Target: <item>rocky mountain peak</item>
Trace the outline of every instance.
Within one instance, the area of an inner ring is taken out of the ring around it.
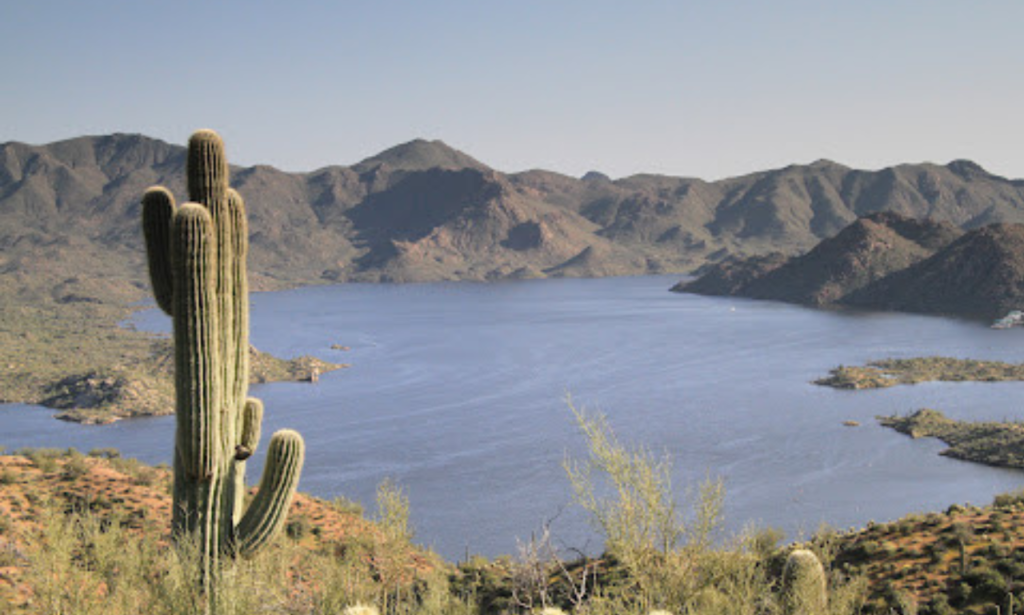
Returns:
[[[352,166],[359,174],[385,164],[387,170],[394,171],[416,172],[431,169],[460,170],[467,168],[482,170],[490,168],[479,161],[439,140],[416,139],[387,149]]]

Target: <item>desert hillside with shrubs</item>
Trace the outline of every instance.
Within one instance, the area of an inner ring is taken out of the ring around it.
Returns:
[[[1015,614],[1024,595],[1024,495],[1001,495],[990,506],[953,505],[943,512],[922,513],[848,532],[823,527],[812,539],[793,545],[779,531],[763,528],[713,546],[681,542],[667,552],[624,544],[588,558],[556,546],[558,538],[544,535],[507,557],[448,562],[414,544],[407,501],[395,485],[381,485],[375,513],[364,514],[361,505],[345,500],[327,501],[301,494],[296,497],[284,531],[266,555],[243,563],[231,575],[223,594],[223,613],[340,614],[353,604],[374,605],[382,613],[524,614],[557,607],[568,613],[647,613],[637,600],[645,593],[672,613],[786,613],[781,580],[788,554],[800,547],[811,549],[825,566],[831,598],[827,613]],[[175,550],[169,540],[171,475],[167,467],[145,465],[107,448],[83,454],[73,450],[34,449],[0,456],[0,600],[4,612],[34,614],[70,613],[118,615],[141,612],[176,614],[201,613],[201,598],[189,581],[189,553]]]

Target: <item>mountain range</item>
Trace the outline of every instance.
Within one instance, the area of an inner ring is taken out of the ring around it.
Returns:
[[[712,295],[725,295],[774,300],[817,306],[842,305],[876,309],[990,318],[1024,307],[1024,224],[997,223],[966,231],[944,221],[912,219],[892,212],[879,212],[860,218],[833,237],[824,240],[806,254],[790,257],[780,253],[744,258],[733,257],[704,268],[701,278],[679,284],[672,290]]]
[[[805,252],[867,213],[885,211],[946,221],[951,228],[972,230],[995,222],[1024,222],[1024,182],[992,175],[973,162],[901,165],[876,171],[856,170],[825,160],[716,181],[643,174],[614,180],[596,172],[577,178],[541,170],[505,174],[439,141],[416,140],[391,148],[351,166],[331,166],[305,173],[289,173],[264,165],[232,169],[232,183],[246,199],[250,220],[251,244],[250,269],[254,288],[275,288],[310,282],[472,280],[687,272],[707,263],[776,251],[789,255]],[[40,146],[11,142],[0,145],[0,276],[13,285],[48,279],[64,299],[87,300],[105,286],[94,281],[115,278],[144,286],[143,250],[139,230],[139,198],[147,186],[160,183],[184,195],[184,148],[140,135],[115,134],[76,138]]]

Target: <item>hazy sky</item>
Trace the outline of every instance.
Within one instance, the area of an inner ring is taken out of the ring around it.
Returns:
[[[290,171],[308,171],[331,164],[352,164],[390,146],[419,137],[441,140],[504,172],[543,168],[577,176],[594,168],[616,177],[647,171],[712,179],[825,158],[860,168],[880,168],[889,164],[971,158],[994,173],[1024,178],[1024,2],[972,0],[751,1],[747,2],[497,0],[377,2],[162,1],[11,0],[0,11],[0,142],[15,140],[38,144],[88,134],[134,131],[182,145],[193,128],[214,127],[226,138],[232,160],[242,165],[265,163]]]

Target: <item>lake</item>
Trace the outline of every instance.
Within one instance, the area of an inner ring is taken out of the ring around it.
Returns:
[[[721,477],[726,488],[725,530],[735,533],[749,524],[780,527],[791,540],[812,533],[823,521],[840,528],[893,519],[910,512],[944,509],[953,502],[989,503],[993,495],[1024,486],[1024,474],[940,457],[941,442],[909,438],[877,426],[874,416],[932,406],[960,419],[1022,419],[1023,383],[934,383],[871,391],[839,391],[809,384],[835,366],[888,357],[942,355],[1021,362],[1024,329],[992,330],[983,323],[916,315],[817,310],[777,303],[669,293],[677,276],[395,285],[350,284],[252,295],[252,343],[284,358],[308,353],[353,367],[321,376],[319,383],[275,383],[251,388],[267,405],[264,434],[288,426],[303,433],[309,450],[300,489],[328,499],[341,495],[361,502],[373,513],[375,487],[388,476],[406,488],[418,541],[454,561],[474,552],[490,556],[515,552],[517,538],[527,539],[549,521],[557,544],[597,551],[601,544],[572,500],[562,464],[566,455],[583,456],[586,448],[565,401],[605,414],[620,440],[672,456],[678,502],[706,476]],[[114,447],[148,462],[170,462],[173,418],[137,419],[99,428],[54,421],[49,410],[17,405],[0,406],[4,446]],[[134,318],[140,329],[167,330],[170,319],[154,309]],[[248,479],[257,483],[262,457],[257,455]],[[351,347],[348,351],[331,350],[332,343]],[[860,421],[861,427],[844,427],[845,420]]]

